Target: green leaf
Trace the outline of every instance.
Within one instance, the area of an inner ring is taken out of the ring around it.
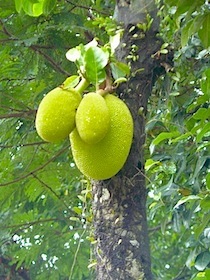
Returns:
[[[31,16],[33,16],[33,3],[29,2],[31,1],[25,0],[22,2],[22,6],[25,13]]]
[[[62,85],[64,89],[68,89],[73,88],[78,84],[80,79],[78,75],[73,75],[69,77],[63,82],[63,83]]]
[[[41,3],[35,3],[33,6],[33,16],[36,17],[40,16],[43,12],[43,2],[39,2]]]
[[[145,170],[147,171],[151,168],[156,165],[160,165],[161,163],[159,161],[155,161],[152,159],[148,159],[147,161],[146,159],[145,166]]]
[[[206,251],[201,253],[196,257],[195,264],[195,268],[200,271],[206,270],[205,269],[208,265],[210,262],[210,252],[208,251]]]
[[[187,43],[190,38],[190,37],[199,31],[202,25],[204,20],[204,16],[199,15],[193,19],[189,20],[184,26],[181,32],[181,44],[183,48]]]
[[[176,3],[177,9],[176,13],[176,17],[177,17],[183,14],[189,10],[192,5],[192,1],[190,0],[181,0],[183,1],[178,1],[178,3]]]
[[[86,203],[86,200],[85,196],[79,195],[78,194],[78,198],[84,203]]]
[[[210,190],[210,174],[209,172],[206,176],[206,185],[209,190]]]
[[[128,75],[129,75],[130,71],[130,70],[129,66],[121,62],[114,62],[110,63],[110,65],[112,73],[112,74],[115,80],[120,79],[118,78],[124,77]]]
[[[56,4],[57,0],[44,0],[43,5],[43,14],[45,15],[49,15],[52,11],[54,8]]]
[[[199,6],[203,5],[203,0],[197,0],[192,2],[191,0],[179,0],[178,3],[176,1],[177,10],[175,14],[176,18],[177,18],[186,13],[186,16],[184,16],[188,19],[194,11],[199,8]]]
[[[208,100],[209,99],[207,95],[205,94],[206,95],[199,96],[193,103],[189,105],[187,109],[187,113],[189,113],[194,110],[196,110],[194,109],[201,105],[204,105]],[[205,81],[205,85],[206,87],[206,83]]]
[[[22,1],[24,0],[15,0],[15,7],[18,13],[20,13],[20,12],[22,9]]]
[[[117,32],[114,36],[110,36],[110,44],[112,53],[114,53],[116,49],[120,43],[121,36],[120,32]]]
[[[90,67],[90,69],[93,65],[95,69],[100,70],[104,68],[107,64],[109,59],[109,53],[105,48],[104,50],[96,46],[90,46],[92,47],[88,48],[85,54],[85,65]]]
[[[193,118],[197,120],[204,120],[208,119],[208,118],[210,115],[210,108],[206,109],[207,108],[200,108],[193,114]]]
[[[208,280],[208,278],[206,278],[205,273],[206,272],[200,272],[196,275],[197,276],[192,279],[195,280]]]
[[[38,2],[34,3],[28,0],[24,0],[22,3],[23,9],[25,13],[31,16],[36,17],[40,16],[42,14],[43,10],[42,11],[43,5],[43,0],[40,2]]]
[[[195,257],[197,256],[196,249],[192,250],[191,251],[187,258],[186,263],[185,263],[188,268],[191,269],[191,268],[194,264]]]
[[[199,30],[198,34],[205,48],[208,48],[210,45],[210,31],[209,33],[210,27],[210,13],[208,13],[205,17],[203,21],[203,23],[200,30]]]
[[[183,134],[184,135],[179,136],[174,139],[171,140],[171,143],[176,143],[182,141],[180,140],[190,139],[188,138],[192,136],[191,132],[187,132]]]
[[[201,81],[201,89],[206,97],[207,98],[209,98],[210,96],[210,68],[209,68],[205,70],[203,75],[203,79]]]
[[[210,174],[209,172],[206,176],[206,185],[209,190],[210,190]]]
[[[168,140],[178,136],[179,135],[181,134],[177,131],[173,131],[175,132],[163,132],[158,135],[152,142],[150,145],[150,153],[152,154],[154,150],[155,146],[156,146],[161,142],[165,140]]]
[[[186,197],[183,197],[178,201],[174,207],[174,209],[178,208],[179,206],[189,201],[195,200],[199,200],[202,199],[198,196],[194,195],[190,195]]]
[[[201,142],[202,138],[207,135],[208,136],[210,136],[210,122],[206,123],[198,133],[196,137],[196,141],[199,142]]]
[[[204,230],[209,223],[210,219],[210,213],[206,215],[204,215],[203,219],[199,225],[195,230],[195,234],[196,238],[199,238],[200,234],[203,233]],[[202,203],[204,201],[201,201],[201,207],[203,206]]]
[[[93,46],[93,47],[88,48],[88,49],[85,53],[84,59],[85,73],[86,78],[87,76],[88,81],[94,84],[98,84],[102,83],[105,79],[106,78],[106,74],[105,69],[104,69],[108,62],[109,58],[109,52],[101,49],[101,48]]]
[[[73,48],[67,51],[66,56],[66,58],[70,61],[74,62],[80,59],[78,58],[81,58],[81,52],[80,48],[76,47],[74,48]]]
[[[38,1],[40,0],[27,0],[33,4],[38,3],[42,1],[44,0],[42,0]]]
[[[73,210],[76,214],[81,215],[83,211],[82,208],[77,207],[73,207]]]

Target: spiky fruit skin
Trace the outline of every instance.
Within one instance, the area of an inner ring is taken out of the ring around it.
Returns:
[[[110,126],[110,120],[109,111],[104,98],[98,93],[94,92],[89,92],[91,93],[85,94],[78,108],[76,115],[76,124],[77,130],[80,136],[83,141],[89,144],[94,144],[102,140],[105,136]]]
[[[99,142],[93,145],[90,145],[84,142],[79,135],[77,129],[74,129],[70,136],[71,146],[74,159],[77,166],[80,171],[85,175],[93,179],[99,180],[103,180],[108,179],[112,177],[118,173],[125,163],[129,153],[132,142],[133,134],[133,120],[130,112],[128,108],[124,102],[117,97],[108,93],[104,98],[108,107],[110,116],[110,127],[107,133],[103,139]]]
[[[36,128],[37,132],[42,139],[48,142],[58,142],[66,138],[75,127],[75,117],[76,111],[81,101],[81,96],[78,92],[73,89],[67,90],[57,87],[48,93],[41,101],[37,111],[35,123]]]

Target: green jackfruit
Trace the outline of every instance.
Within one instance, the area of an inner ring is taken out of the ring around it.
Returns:
[[[49,142],[57,142],[66,138],[75,127],[75,117],[76,111],[82,98],[80,94],[76,90],[72,89],[67,90],[57,87],[48,93],[42,100],[38,108],[36,116],[35,124],[37,132],[42,139]]]
[[[90,92],[84,96],[77,110],[76,115],[76,124],[77,130],[80,136],[83,141],[89,144],[94,144],[102,140],[106,134],[110,126],[110,120],[109,111],[104,98],[99,94],[94,92]]]
[[[93,145],[89,145],[82,140],[76,128],[70,135],[70,139],[73,157],[78,168],[82,173],[88,177],[98,180],[104,180],[112,177],[118,173],[125,163],[129,153],[132,141],[133,135],[133,120],[130,112],[127,106],[122,100],[115,96],[111,94],[107,94],[104,98],[109,111],[110,119],[110,127],[107,133],[103,139],[99,142]]]

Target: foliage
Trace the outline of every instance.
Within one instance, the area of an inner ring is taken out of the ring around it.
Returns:
[[[152,242],[153,267],[158,279],[171,279],[171,270],[173,266],[175,279],[199,279],[201,273],[195,271],[206,271],[206,276],[209,272],[210,257],[209,252],[210,237],[208,233],[210,216],[209,212],[210,204],[209,192],[210,188],[209,177],[209,136],[210,126],[209,122],[210,112],[209,106],[210,94],[210,80],[209,49],[210,43],[203,42],[201,32],[208,32],[204,25],[190,31],[189,22],[203,21],[204,16],[209,18],[209,5],[197,1],[191,6],[191,1],[181,1],[177,4],[173,1],[164,1],[172,6],[165,5],[165,14],[162,24],[162,36],[167,43],[171,44],[174,49],[174,68],[165,76],[160,78],[157,82],[150,100],[147,127],[147,142],[151,154],[147,154],[146,169],[146,175],[148,179],[149,195],[148,203],[150,224],[155,228],[159,221],[161,231],[151,231],[153,235]],[[178,24],[175,28],[176,32],[174,34],[174,20]],[[182,48],[176,49],[182,43]],[[163,262],[163,253],[165,257]]]
[[[0,122],[1,126],[0,141],[0,201],[1,211],[0,234],[1,276],[6,278],[10,275],[11,279],[27,279],[23,272],[33,279],[93,279],[92,267],[95,263],[90,250],[90,244],[95,241],[92,236],[91,191],[90,182],[81,176],[73,162],[68,140],[58,144],[51,144],[41,141],[35,130],[34,119],[38,104],[45,94],[82,68],[80,62],[72,63],[72,55],[79,50],[80,56],[88,67],[90,57],[97,62],[97,67],[87,68],[88,76],[93,86],[104,80],[104,67],[107,63],[107,49],[112,56],[111,47],[103,48],[111,36],[111,46],[115,47],[119,40],[122,31],[109,16],[113,13],[113,1],[77,1],[21,0],[0,0]],[[167,74],[160,77],[156,83],[149,103],[147,119],[147,140],[145,148],[147,185],[148,189],[148,216],[151,247],[153,273],[157,279],[208,279],[210,272],[210,233],[209,222],[210,218],[209,133],[209,114],[210,76],[209,54],[210,42],[208,29],[210,18],[208,1],[184,1],[164,0],[164,6],[159,6],[161,21],[160,35],[167,44],[160,51],[161,55],[167,55],[169,47],[174,49],[174,65]],[[127,67],[112,58],[112,69],[116,80],[128,73]],[[97,44],[85,52],[83,47],[96,36]],[[93,49],[102,54],[97,56]]]

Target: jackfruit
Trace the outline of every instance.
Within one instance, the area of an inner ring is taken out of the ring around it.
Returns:
[[[108,179],[112,177],[118,173],[125,163],[129,153],[132,142],[133,134],[133,120],[130,112],[127,106],[122,100],[115,96],[111,94],[107,94],[104,98],[109,111],[110,119],[110,127],[107,133],[103,139],[99,142],[92,145],[88,144],[82,140],[76,127],[70,135],[71,146],[73,157],[78,168],[84,175],[93,179],[99,180],[103,180]]]
[[[110,124],[110,120],[109,111],[104,98],[98,93],[90,92],[84,96],[77,110],[76,115],[76,124],[77,130],[80,136],[83,141],[89,144],[94,144],[102,140],[106,134],[109,128]]]
[[[80,94],[76,90],[72,89],[62,89],[61,87],[57,87],[50,91],[41,101],[37,111],[35,123],[36,128],[37,132],[42,139],[48,142],[57,142],[62,140],[66,138],[75,127],[75,117],[76,111],[82,98]]]

